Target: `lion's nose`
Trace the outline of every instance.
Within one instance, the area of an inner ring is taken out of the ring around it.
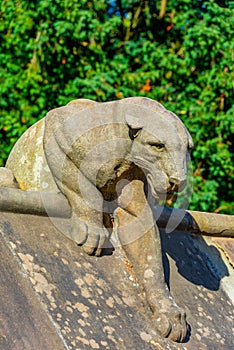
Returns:
[[[186,184],[186,179],[180,179],[172,177],[170,177],[169,181],[171,188],[172,191],[175,192],[180,192],[185,188]]]

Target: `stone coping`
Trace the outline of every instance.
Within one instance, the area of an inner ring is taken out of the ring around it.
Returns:
[[[147,349],[221,350],[231,350],[233,346],[233,306],[230,299],[223,289],[222,281],[231,279],[229,269],[219,251],[214,245],[210,245],[201,237],[196,237],[180,232],[168,234],[162,231],[164,265],[166,280],[177,303],[185,308],[191,331],[185,343],[179,344],[163,339],[153,331],[150,311],[144,300],[144,295],[133,278],[122,249],[118,247],[112,252],[107,250],[101,258],[88,256],[73,242],[59,232],[59,226],[63,224],[64,218],[57,219],[56,225],[47,217],[0,212],[1,271],[0,292],[1,301],[0,312],[0,349],[7,350],[101,349]]]

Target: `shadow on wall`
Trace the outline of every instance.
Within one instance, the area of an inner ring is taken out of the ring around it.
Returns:
[[[165,278],[167,285],[170,289],[170,267],[167,255],[169,255],[175,262],[179,273],[187,280],[196,285],[200,285],[210,290],[215,291],[219,289],[221,279],[224,277],[229,275],[227,267],[223,261],[219,251],[216,247],[207,245],[206,241],[201,237],[193,237],[187,233],[177,232],[168,234],[161,230],[162,250]]]

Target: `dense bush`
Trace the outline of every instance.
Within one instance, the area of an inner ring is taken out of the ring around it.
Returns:
[[[231,67],[232,63],[232,30],[234,26],[233,1],[201,1],[177,0],[173,1],[111,0],[88,1],[84,0],[49,1],[45,0],[1,0],[0,42],[0,68],[1,106],[0,119],[1,165],[3,165],[12,146],[23,132],[38,119],[43,117],[49,109],[62,105],[73,99],[82,97],[103,101],[138,95],[145,96],[158,100],[181,117],[193,136],[195,147],[192,155],[194,179],[194,189],[190,209],[232,213],[233,209],[233,159],[232,138],[234,126],[233,122],[232,87]]]

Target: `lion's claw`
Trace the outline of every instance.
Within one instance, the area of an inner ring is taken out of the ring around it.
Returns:
[[[187,326],[186,319],[186,315],[184,311],[178,307],[174,305],[172,305],[168,310],[155,312],[153,316],[156,328],[161,335],[162,336],[176,342],[182,342],[185,340],[187,333],[188,328]]]
[[[100,256],[104,247],[105,247],[106,241],[108,237],[108,232],[105,228],[101,228],[96,225],[90,225],[80,220],[76,219],[75,223],[71,232],[71,237],[77,244],[81,246],[83,250],[86,254],[91,255]]]

